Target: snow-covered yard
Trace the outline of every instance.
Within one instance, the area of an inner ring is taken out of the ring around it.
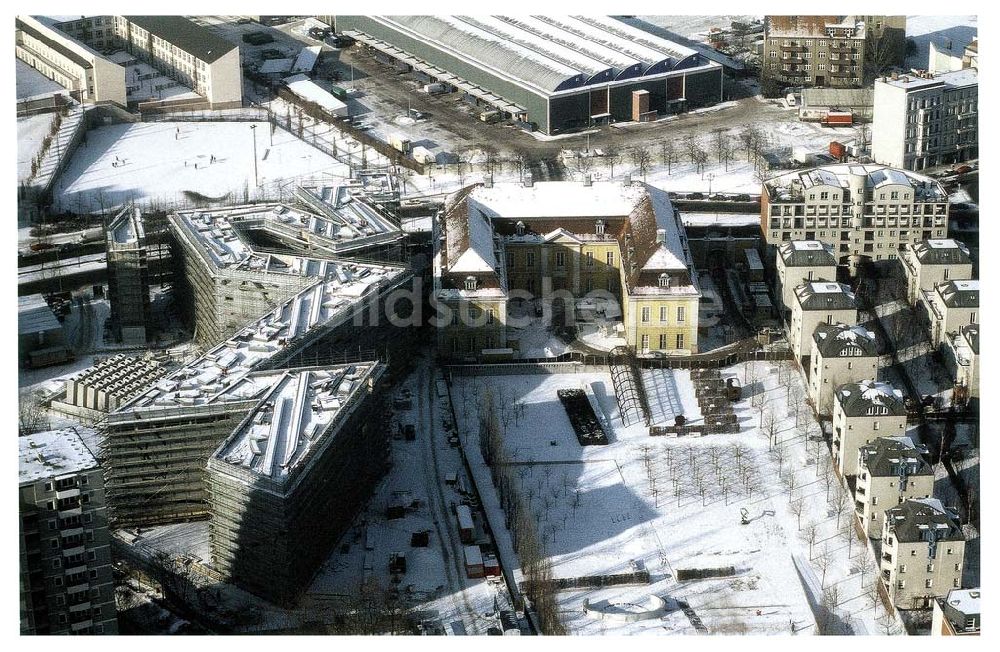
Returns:
[[[271,189],[297,179],[329,175],[347,178],[349,168],[279,127],[270,138],[268,123],[224,122],[158,122],[104,126],[88,132],[86,142],[77,149],[55,187],[55,200],[58,208],[78,212],[108,209],[126,202],[171,204],[188,203],[202,197],[241,200],[245,189],[254,195],[254,132],[250,127],[256,124],[257,175],[262,185]]]
[[[859,561],[869,553],[861,541],[843,536],[852,517],[851,501],[837,502],[837,483],[829,470],[829,452],[818,442],[819,425],[801,413],[798,428],[786,395],[803,389],[800,377],[776,363],[753,363],[725,369],[723,376],[740,376],[745,398],[733,405],[742,429],[738,434],[690,438],[649,437],[643,423],[623,426],[608,373],[562,373],[550,375],[457,377],[451,391],[466,455],[475,469],[483,467],[478,444],[478,405],[489,390],[501,410],[505,447],[517,470],[521,499],[529,502],[557,578],[627,573],[644,568],[651,573],[650,585],[564,590],[557,594],[563,624],[574,634],[697,633],[692,620],[678,609],[675,600],[685,600],[710,633],[788,634],[793,631],[816,634],[816,620],[809,605],[837,604],[827,628],[849,627],[856,633],[881,633],[868,592],[875,573],[867,569],[862,586]],[[608,446],[580,447],[556,391],[570,388],[586,390],[599,411],[598,416],[610,429]],[[697,419],[689,372],[646,372],[653,412],[664,420],[678,411]],[[653,594],[668,601],[666,615],[630,622],[584,614],[583,603],[645,605]],[[732,576],[678,581],[678,571],[731,567]],[[773,413],[775,442],[772,448],[759,427],[763,415],[765,429]],[[741,509],[745,509],[748,523],[741,526]]]

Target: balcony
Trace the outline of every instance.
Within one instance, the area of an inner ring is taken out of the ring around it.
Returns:
[[[85,547],[82,545],[77,545],[77,546],[63,550],[63,557],[71,557],[75,555],[82,555],[85,551]]]
[[[74,498],[80,496],[80,489],[77,487],[72,487],[65,489],[56,491],[56,498],[59,499]]]
[[[804,52],[808,50],[808,48],[802,45],[781,45],[779,49],[783,52]]]
[[[78,604],[69,606],[69,612],[74,613],[85,611],[91,609],[91,603],[89,600]]]
[[[866,495],[866,491],[864,487],[860,485],[856,487],[856,494],[862,495]]]
[[[71,624],[71,630],[75,632],[90,628],[93,624],[93,622],[90,618],[82,621]]]
[[[881,558],[883,562],[889,563],[891,564],[893,560],[892,555],[888,553],[883,553]]]
[[[60,519],[67,518],[74,516],[82,516],[82,507],[77,506],[75,507],[69,508],[58,511],[58,516]]]

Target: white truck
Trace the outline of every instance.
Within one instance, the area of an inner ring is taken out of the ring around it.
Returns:
[[[389,136],[389,143],[391,147],[404,154],[410,153],[411,145],[411,141],[403,136],[396,134]]]
[[[421,146],[417,146],[412,149],[411,155],[413,159],[422,164],[432,164],[436,162],[436,156],[427,149]]]
[[[433,95],[438,94],[443,94],[448,92],[448,85],[442,82],[437,82],[433,83],[430,83],[423,86],[423,92]]]

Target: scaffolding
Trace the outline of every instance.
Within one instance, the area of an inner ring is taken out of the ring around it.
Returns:
[[[149,290],[149,273],[147,261],[147,244],[141,213],[132,205],[126,205],[105,226],[106,236],[108,282],[108,294],[111,308],[110,321],[115,338],[124,344],[132,346],[144,346],[147,339],[147,328],[150,323],[151,313]]]

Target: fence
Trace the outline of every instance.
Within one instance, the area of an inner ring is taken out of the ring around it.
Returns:
[[[596,588],[608,586],[639,585],[647,585],[652,582],[648,571],[643,570],[631,573],[607,575],[585,576],[570,578],[558,578],[541,582],[542,586],[547,589],[557,591],[571,589]],[[531,593],[535,583],[525,581],[521,583],[521,589],[526,593]]]

